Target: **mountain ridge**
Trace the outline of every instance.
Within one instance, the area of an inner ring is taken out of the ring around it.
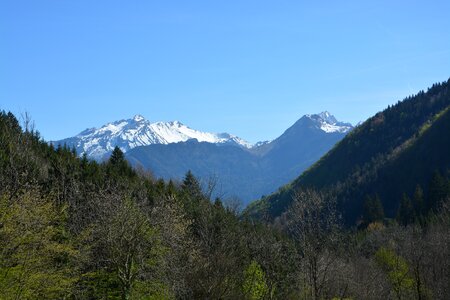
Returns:
[[[259,142],[252,144],[237,136],[227,133],[215,133],[205,132],[193,129],[184,124],[179,121],[172,121],[164,122],[160,121],[152,123],[140,114],[136,114],[133,118],[119,120],[107,123],[98,128],[94,127],[85,129],[75,136],[51,142],[53,145],[65,145],[71,148],[75,148],[79,155],[86,153],[88,157],[98,160],[104,159],[111,153],[115,146],[118,146],[124,153],[138,146],[146,146],[154,144],[168,144],[172,143],[185,142],[190,139],[195,139],[201,142],[206,142],[220,144],[229,144],[251,149],[257,149],[273,142],[275,140]],[[337,121],[335,117],[327,111],[316,114],[307,114],[299,119],[310,119],[315,127],[327,133],[346,133],[354,127],[351,124]]]
[[[227,133],[212,133],[199,131],[191,128],[178,121],[160,122],[162,121],[152,123],[146,119],[141,115],[137,114],[133,118],[120,120],[108,123],[98,128],[89,128],[72,137],[52,142],[53,144],[60,145],[66,144],[70,148],[74,147],[79,155],[86,153],[88,157],[98,160],[105,159],[117,145],[124,153],[138,146],[144,146],[154,144],[167,144],[180,142],[184,142],[190,139],[196,139],[201,142],[206,142],[223,144],[227,143],[236,145],[241,147],[250,148],[252,144],[234,135]]]
[[[326,190],[336,196],[347,224],[355,224],[362,212],[364,198],[373,195],[379,195],[388,217],[394,217],[403,193],[411,194],[419,183],[426,192],[434,170],[445,174],[450,171],[450,163],[448,159],[450,151],[449,131],[450,117],[450,80],[439,84],[435,84],[426,92],[422,91],[395,104],[376,114],[357,127],[313,165],[295,179],[272,194],[253,203],[247,209],[246,214],[254,217],[270,215],[274,219],[283,215],[288,209],[295,191],[306,188]],[[430,159],[429,153],[433,153],[437,159]]]

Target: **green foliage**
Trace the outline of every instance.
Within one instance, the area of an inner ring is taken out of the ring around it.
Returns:
[[[166,300],[175,299],[175,297],[170,291],[169,287],[163,283],[159,282],[149,281],[137,281],[134,286],[134,288],[130,299],[135,300]]]
[[[450,191],[447,179],[443,177],[439,171],[435,171],[429,185],[429,193],[428,210],[434,210],[438,209],[441,203],[450,195]]]
[[[0,196],[0,250],[0,283],[2,299],[51,299],[62,298],[71,294],[71,290],[77,278],[75,264],[78,254],[64,228],[64,206],[58,209],[47,199],[42,199],[37,192],[28,192],[16,198],[11,198],[7,195]]]
[[[399,256],[393,251],[389,249],[382,247],[377,251],[375,255],[375,259],[377,263],[384,271],[387,275],[389,283],[390,283],[395,294],[398,299],[410,299],[411,295],[414,285],[414,281],[409,273],[409,268],[408,264],[405,259]]]
[[[117,277],[123,299],[128,299],[133,292],[135,282],[138,276],[143,276],[143,271],[148,268],[154,266],[157,260],[162,254],[161,243],[155,229],[151,226],[149,218],[138,208],[134,202],[129,199],[118,200],[117,205],[114,205],[112,211],[107,212],[97,225],[98,238],[99,246],[106,250],[106,259],[109,265]]]
[[[243,291],[247,299],[255,300],[262,299],[267,295],[269,290],[265,278],[265,274],[260,265],[256,261],[252,261],[244,272],[244,276]]]

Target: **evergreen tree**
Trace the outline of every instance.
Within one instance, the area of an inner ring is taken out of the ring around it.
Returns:
[[[405,225],[409,224],[413,222],[415,218],[415,214],[413,205],[411,199],[404,193],[401,200],[398,211],[397,215],[397,219],[400,224]]]
[[[189,170],[186,174],[182,184],[182,189],[186,194],[192,198],[202,198],[203,196],[202,190],[199,182],[197,179],[190,170]]]
[[[430,182],[429,190],[428,205],[428,210],[436,210],[445,198],[449,195],[448,188],[447,180],[441,175],[439,171],[436,171],[433,176]]]
[[[376,195],[372,197],[371,196],[367,196],[364,203],[363,212],[363,218],[365,223],[368,224],[381,221],[384,219],[384,211],[383,206],[380,199],[378,195]]]
[[[413,200],[412,200],[415,212],[416,218],[420,219],[426,213],[426,209],[424,200],[424,196],[423,191],[420,185],[417,185],[413,196]]]
[[[170,179],[168,185],[167,183],[166,191],[169,196],[171,195],[175,195],[177,190],[177,189],[173,181],[171,180]]]
[[[124,154],[120,148],[116,146],[113,151],[109,159],[108,164],[108,175],[115,179],[122,176],[125,177],[132,177],[136,174],[135,173],[126,160]]]
[[[109,163],[112,165],[117,166],[123,164],[125,161],[124,153],[123,152],[120,148],[116,146],[113,151],[109,159]]]

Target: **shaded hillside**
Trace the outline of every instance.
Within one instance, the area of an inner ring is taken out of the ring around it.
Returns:
[[[244,199],[251,198],[263,183],[255,180],[260,167],[257,157],[242,148],[230,145],[220,145],[192,140],[186,142],[166,145],[153,145],[132,149],[126,153],[127,160],[134,166],[138,167],[140,166],[152,172],[155,176],[167,179],[181,180],[189,169],[206,183],[211,180],[216,180],[215,196],[220,196],[229,197],[238,195]]]
[[[402,193],[412,193],[418,183],[426,188],[433,172],[437,170],[445,174],[450,167],[449,157],[450,149],[449,113],[447,109],[450,104],[450,80],[441,84],[435,84],[426,93],[422,91],[377,114],[356,128],[313,166],[290,184],[283,187],[276,193],[253,204],[246,212],[257,217],[263,213],[275,217],[281,215],[290,204],[294,191],[302,187],[312,187],[325,189],[336,195],[347,222],[352,223],[361,215],[363,198],[372,194],[379,194],[388,216],[393,217],[397,210]]]

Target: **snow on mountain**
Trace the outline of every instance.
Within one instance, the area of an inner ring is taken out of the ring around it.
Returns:
[[[251,149],[252,145],[239,137],[226,133],[210,133],[195,130],[177,121],[169,122],[160,122],[152,123],[139,114],[130,119],[122,120],[110,123],[98,128],[87,129],[74,137],[54,142],[52,144],[65,144],[69,147],[75,147],[77,153],[82,154],[86,153],[89,157],[100,160],[105,158],[117,145],[124,152],[136,147],[154,144],[165,144],[182,142],[193,139],[203,142],[222,144],[228,143]]]
[[[311,114],[305,115],[305,117],[310,119],[316,124],[317,128],[319,128],[323,131],[327,133],[336,133],[334,132],[342,133],[346,133],[350,131],[353,127],[350,123],[346,123],[337,121],[335,117],[327,111],[325,111],[318,114]]]

